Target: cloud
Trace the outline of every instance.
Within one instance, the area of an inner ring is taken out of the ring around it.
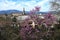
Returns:
[[[28,11],[32,9],[36,6],[41,6],[41,11],[48,11],[50,6],[49,5],[49,0],[2,0],[4,1],[0,0],[0,10],[11,10],[9,9],[13,10],[11,9],[22,10],[24,7],[26,11]],[[48,8],[47,9],[47,7],[48,7]]]

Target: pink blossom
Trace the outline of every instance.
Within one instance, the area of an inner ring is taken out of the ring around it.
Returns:
[[[37,11],[41,10],[40,9],[40,7],[36,6],[35,9]]]

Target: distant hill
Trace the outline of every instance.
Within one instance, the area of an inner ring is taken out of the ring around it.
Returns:
[[[53,14],[60,15],[60,10],[58,11],[50,11],[49,13]]]
[[[0,14],[6,14],[17,13],[22,13],[22,11],[16,10],[2,10],[1,12],[0,10]],[[52,11],[48,12],[38,12],[38,14],[42,13],[40,14],[45,14],[50,13],[54,14],[58,13],[55,11]],[[29,14],[29,11],[25,11],[26,14]],[[59,12],[58,15],[60,12],[60,11],[57,11]]]
[[[6,14],[17,13],[21,13],[23,11],[13,10],[2,10],[4,11],[0,11],[0,14]]]

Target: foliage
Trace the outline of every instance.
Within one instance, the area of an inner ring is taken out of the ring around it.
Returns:
[[[58,0],[53,0],[49,3],[51,3],[51,6],[52,10],[58,11],[60,8],[60,2],[59,4],[60,1]]]
[[[4,27],[0,27],[1,32],[0,30],[1,34],[1,39],[0,40],[20,40],[19,31],[18,29],[20,28],[16,28],[17,26],[15,28],[10,26],[11,25],[7,25]]]
[[[18,21],[17,20],[15,16],[14,16],[12,20],[14,22]]]

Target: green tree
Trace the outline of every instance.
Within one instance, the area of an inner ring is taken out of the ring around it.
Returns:
[[[59,4],[60,0],[52,0],[50,1],[51,5],[51,10],[53,10],[58,11],[60,8],[60,2]]]
[[[12,27],[9,25],[8,26],[0,28],[1,29],[1,33],[0,34],[1,34],[0,38],[2,38],[0,40],[20,40],[19,31],[17,27],[16,29]]]
[[[18,21],[17,20],[15,16],[14,16],[12,20],[14,22]]]

